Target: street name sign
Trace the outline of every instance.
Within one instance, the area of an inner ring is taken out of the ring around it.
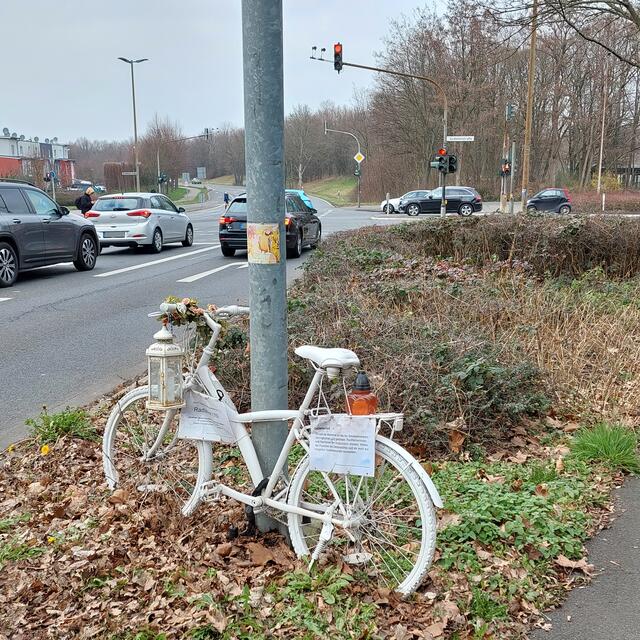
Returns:
[[[475,141],[475,136],[471,135],[472,136],[467,136],[461,135],[463,136],[447,136],[447,141],[450,142],[456,142]]]

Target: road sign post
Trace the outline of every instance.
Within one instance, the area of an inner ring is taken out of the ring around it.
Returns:
[[[287,409],[288,399],[286,272],[286,246],[284,220],[284,124],[282,0],[242,0],[243,57],[247,216],[249,278],[251,367],[251,410]],[[252,438],[264,476],[270,476],[288,434],[287,422],[255,423],[252,428]],[[278,528],[278,522],[258,513],[255,521],[262,532]]]

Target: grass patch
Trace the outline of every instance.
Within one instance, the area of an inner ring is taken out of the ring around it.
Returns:
[[[169,190],[167,197],[175,202],[179,201],[187,195],[188,189],[184,187],[179,187]]]
[[[214,184],[229,186],[235,186],[235,179],[233,175],[223,175],[225,176],[220,176],[207,180]]]
[[[337,176],[323,179],[307,183],[304,187],[306,193],[310,195],[315,195],[327,200],[334,206],[344,206],[356,203],[357,199],[357,195],[356,191],[357,185],[357,178],[350,176]]]
[[[37,557],[45,553],[46,548],[36,546],[20,541],[16,538],[12,538],[4,542],[0,542],[0,570],[9,562],[17,562],[23,560]]]
[[[99,437],[85,409],[68,407],[61,412],[50,414],[45,407],[38,418],[26,420],[26,425],[31,428],[36,439],[43,444],[54,443],[62,436],[67,435],[88,440],[97,441]]]
[[[622,425],[611,425],[604,423],[600,423],[592,427],[582,429],[571,444],[571,450],[576,459],[588,462],[602,463],[613,471],[619,470],[636,474],[640,472],[640,459],[638,455],[638,440],[635,433]]]
[[[7,532],[16,526],[21,524],[29,522],[31,518],[31,513],[24,513],[19,515],[6,518],[0,519],[0,534]]]

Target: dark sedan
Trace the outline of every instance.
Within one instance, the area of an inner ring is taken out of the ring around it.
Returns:
[[[532,213],[538,211],[553,212],[563,214],[569,214],[571,211],[571,198],[567,189],[561,188],[546,188],[536,194],[527,201],[527,211]]]
[[[445,188],[445,196],[447,201],[446,210],[449,213],[457,213],[463,216],[469,216],[482,210],[482,199],[479,193],[475,189],[468,187],[451,186]],[[428,195],[421,197],[415,197],[401,200],[399,204],[399,211],[405,213],[410,216],[416,216],[422,213],[431,214],[438,214],[440,211],[442,192],[442,188],[438,188],[426,193]]]
[[[296,258],[300,256],[304,247],[316,248],[321,241],[321,224],[315,209],[308,207],[298,195],[287,193],[285,197],[286,214],[285,219],[287,257]],[[229,257],[234,255],[237,250],[247,250],[247,209],[246,194],[242,194],[232,200],[225,212],[219,219],[219,237],[222,254]]]
[[[69,214],[68,208],[59,206],[43,191],[27,183],[21,182],[0,180],[0,287],[12,286],[20,271],[68,261],[72,261],[76,268],[81,271],[94,269],[99,251],[99,242],[96,231],[91,222],[75,214]]]

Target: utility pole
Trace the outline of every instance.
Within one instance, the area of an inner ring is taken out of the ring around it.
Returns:
[[[140,193],[140,176],[139,171],[138,150],[137,125],[135,91],[134,70],[134,64],[141,63],[149,59],[143,59],[131,60],[120,56],[118,59],[130,65],[131,73],[132,94],[133,110],[134,141],[134,155],[135,169],[136,191]]]
[[[513,194],[514,180],[514,176],[516,168],[516,162],[515,158],[516,148],[516,143],[512,139],[510,160],[511,166],[510,182],[509,205],[509,212],[512,216],[514,212],[514,198]]]
[[[608,69],[605,63],[605,71],[603,75],[603,93],[602,114],[601,133],[598,168],[597,189],[597,193],[601,193],[602,171],[604,143],[605,129],[605,123],[607,104],[607,81]]]
[[[329,132],[334,132],[344,134],[353,137],[356,141],[358,149],[357,152],[357,156],[361,156],[361,148],[360,143],[356,135],[350,132],[338,130],[334,130],[327,127],[327,124],[325,120],[324,125],[324,130],[325,136]],[[357,179],[358,177],[357,196],[357,208],[359,209],[361,205],[360,198],[361,164],[362,163],[358,162],[358,172]]]
[[[251,410],[286,409],[288,402],[286,267],[286,249],[284,219],[284,133],[282,0],[242,0],[244,104],[249,276],[251,367]],[[270,475],[288,434],[287,422],[255,423],[252,427],[252,438],[264,476]],[[261,532],[278,528],[278,523],[258,513],[256,521]],[[260,251],[251,238],[260,238],[269,251]]]
[[[533,99],[535,76],[537,25],[538,7],[537,0],[533,0],[532,15],[532,28],[530,42],[528,77],[528,87],[525,126],[525,135],[523,153],[522,192],[522,212],[526,212],[526,203],[528,196],[530,165],[530,157],[532,130],[533,104]]]
[[[507,156],[508,149],[507,125],[509,113],[509,105],[507,104],[505,108],[504,128],[503,135],[503,144],[501,164]],[[506,213],[507,187],[507,178],[502,171],[501,182],[500,207],[500,213]],[[513,166],[512,168],[512,174],[513,172]]]

